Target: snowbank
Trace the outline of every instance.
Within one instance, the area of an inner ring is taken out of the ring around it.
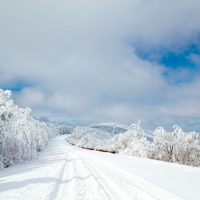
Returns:
[[[47,144],[49,139],[53,137],[58,134],[60,130],[59,126],[39,121],[34,119],[31,115],[31,111],[29,108],[23,109],[14,104],[13,100],[11,98],[11,91],[5,90],[7,91],[0,90],[0,169],[25,160],[30,160],[36,158],[37,152],[43,150]]]

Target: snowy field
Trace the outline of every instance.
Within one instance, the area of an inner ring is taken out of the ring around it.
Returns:
[[[73,200],[91,200],[100,199],[105,200],[109,199],[118,200],[169,200],[200,200],[200,192],[199,188],[200,182],[200,168],[192,167],[152,160],[116,154],[111,154],[85,150],[67,144],[65,140],[65,136],[57,136],[48,143],[49,144],[45,150],[39,153],[37,160],[32,161],[28,161],[23,164],[10,167],[0,172],[0,200],[62,200],[66,199]]]

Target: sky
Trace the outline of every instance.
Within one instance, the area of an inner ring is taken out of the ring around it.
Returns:
[[[90,0],[17,0],[1,0],[0,5],[0,88],[12,90],[15,102],[22,107],[31,107],[34,116],[38,118],[45,117],[52,121],[58,121],[63,122],[70,121],[90,123],[105,122],[119,122],[129,124],[140,119],[144,128],[153,129],[161,125],[169,130],[174,124],[178,124],[186,130],[200,130],[200,11],[200,0],[105,0],[98,1]]]

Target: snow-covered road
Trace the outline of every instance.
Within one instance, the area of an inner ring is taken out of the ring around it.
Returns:
[[[42,152],[40,154],[37,160],[32,161],[16,166],[11,167],[0,172],[0,200],[75,200],[73,199],[80,200],[105,200],[109,199],[116,200],[172,200],[189,199],[183,192],[182,195],[172,194],[173,189],[161,189],[167,185],[165,185],[161,188],[150,182],[151,177],[147,181],[141,173],[136,174],[130,169],[134,169],[134,163],[139,166],[137,163],[137,159],[130,157],[124,157],[121,155],[114,155],[105,153],[89,151],[77,148],[70,145],[65,142],[65,136],[58,136],[51,141],[46,149]],[[191,199],[198,199],[198,194],[194,186],[189,193],[189,197],[191,197],[190,192],[194,195]],[[200,174],[197,168],[195,176]],[[157,165],[164,162],[152,161],[153,162],[157,162]],[[152,163],[149,160],[144,163]],[[193,169],[191,167],[185,168],[189,169]],[[174,184],[173,179],[171,184]],[[176,171],[176,165],[174,165]]]

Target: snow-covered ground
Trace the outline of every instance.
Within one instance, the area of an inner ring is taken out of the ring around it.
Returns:
[[[67,144],[65,140],[66,135],[61,136],[57,136],[49,142],[49,144],[45,150],[39,154],[37,160],[25,162],[25,163],[7,168],[0,172],[0,200],[62,200],[66,199],[71,200],[75,199],[78,200],[93,200],[100,199],[105,200],[109,199],[118,200],[176,200],[180,199],[191,200],[200,200],[200,192],[199,188],[200,182],[200,168],[196,168],[192,167],[152,160],[132,157],[123,155],[106,153],[84,150]]]

